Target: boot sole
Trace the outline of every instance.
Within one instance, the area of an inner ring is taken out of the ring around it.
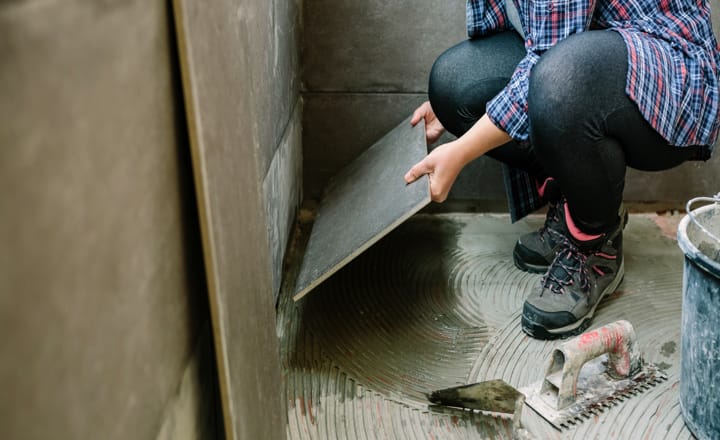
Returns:
[[[607,286],[600,296],[598,300],[585,315],[581,317],[574,323],[563,327],[552,329],[545,328],[544,326],[529,319],[523,315],[521,321],[521,327],[524,332],[535,339],[551,340],[575,336],[586,330],[590,325],[596,309],[606,296],[616,291],[624,278],[624,260],[623,260],[618,271],[618,275],[612,283]]]
[[[545,265],[534,265],[526,262],[522,260],[515,250],[513,252],[513,257],[514,265],[519,269],[526,272],[537,274],[544,274],[549,269],[549,264]]]

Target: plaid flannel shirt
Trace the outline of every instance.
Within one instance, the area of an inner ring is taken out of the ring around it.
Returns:
[[[506,0],[516,2],[525,35],[526,56],[521,60],[506,87],[487,104],[486,110],[490,119],[516,140],[528,142],[529,128],[527,112],[527,95],[531,70],[544,52],[569,35],[591,29],[609,29],[621,33],[628,48],[628,71],[626,93],[637,105],[645,118],[670,144],[680,146],[699,145],[706,146],[702,159],[708,158],[720,131],[718,66],[720,62],[720,49],[712,31],[708,0]],[[472,38],[511,28],[503,0],[467,0],[467,34]],[[506,188],[508,195],[511,215],[513,222],[542,206],[533,177],[524,172],[505,167]]]

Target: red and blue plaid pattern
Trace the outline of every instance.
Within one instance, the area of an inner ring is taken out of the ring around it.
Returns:
[[[611,29],[622,34],[628,48],[629,67],[626,90],[645,118],[670,144],[679,146],[706,145],[708,155],[720,132],[720,99],[718,69],[720,62],[720,49],[712,31],[708,0],[506,0],[516,2],[526,37],[525,45],[527,54],[517,67],[508,85],[487,104],[486,112],[491,119],[516,140],[528,140],[529,126],[527,114],[527,96],[531,70],[544,52],[569,35],[591,29]],[[468,35],[473,38],[511,27],[505,11],[504,0],[467,0],[467,19]],[[510,206],[513,219],[517,220],[541,205],[530,177],[512,169],[505,177],[512,186],[507,194],[521,197],[511,197]]]

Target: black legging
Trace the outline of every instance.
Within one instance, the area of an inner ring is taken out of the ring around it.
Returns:
[[[573,219],[583,232],[594,234],[606,232],[615,227],[624,187],[626,166],[646,171],[656,171],[672,168],[697,155],[699,147],[680,148],[669,145],[647,122],[625,92],[627,69],[627,49],[621,35],[611,31],[589,31],[570,36],[543,54],[531,72],[528,102],[528,114],[530,122],[530,145],[524,147],[513,141],[491,151],[488,155],[509,165],[529,172],[541,181],[548,176],[554,177],[567,201]],[[461,136],[485,113],[485,106],[508,82],[514,69],[525,53],[522,39],[514,32],[508,31],[477,39],[464,41],[443,53],[434,64],[429,81],[429,98],[433,109],[444,127],[454,135]]]

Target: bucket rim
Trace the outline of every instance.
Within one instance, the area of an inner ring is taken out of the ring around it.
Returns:
[[[687,228],[690,221],[690,215],[686,215],[682,218],[678,228],[677,236],[679,246],[684,253],[686,257],[696,263],[696,264],[716,277],[720,277],[720,264],[701,252],[689,238],[687,232]],[[711,204],[694,209],[692,213],[701,213],[713,209],[714,205]]]

